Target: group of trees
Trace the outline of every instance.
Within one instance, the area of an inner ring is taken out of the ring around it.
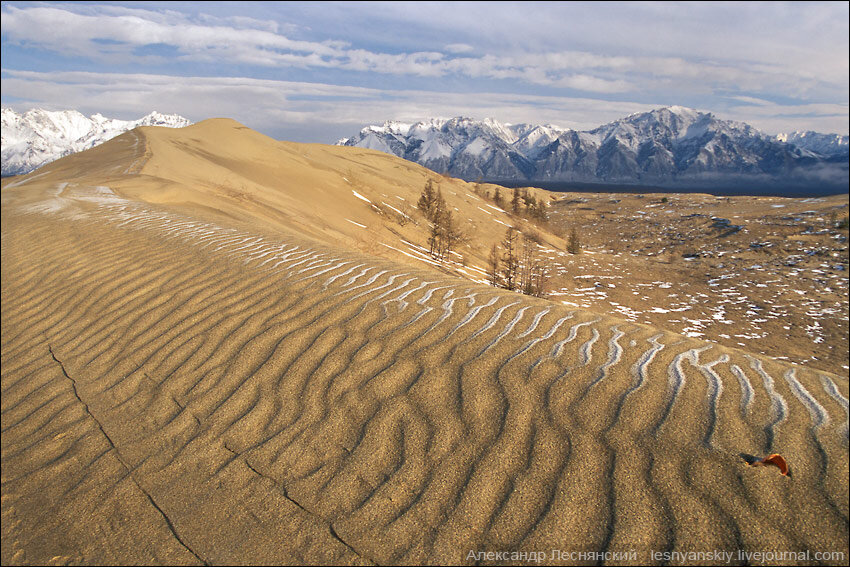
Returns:
[[[489,278],[492,285],[538,297],[544,296],[547,280],[544,260],[537,255],[541,237],[531,229],[521,233],[515,227],[509,227],[500,245],[492,244],[489,257]],[[428,245],[431,256],[442,262],[468,237],[460,228],[459,223],[447,204],[439,187],[429,178],[416,205],[429,224]],[[526,189],[515,189],[508,207],[504,201],[499,188],[496,188],[493,197],[494,202],[503,209],[540,221],[546,221],[547,203],[542,199],[538,199]],[[573,254],[580,254],[581,248],[576,230],[572,228],[567,239],[567,251]],[[480,186],[476,185],[476,193],[482,194]]]
[[[428,243],[431,256],[442,262],[466,237],[452,212],[448,207],[439,187],[435,189],[432,180],[429,178],[416,206],[429,222],[429,234]]]
[[[524,188],[513,190],[513,195],[511,203],[511,210],[516,214],[525,216],[531,219],[537,220],[545,223],[547,220],[547,205],[546,201],[542,199],[538,200],[534,195]]]
[[[493,286],[500,287],[510,290],[517,290],[528,295],[540,297],[545,296],[546,277],[545,264],[537,255],[538,244],[535,239],[523,234],[521,239],[518,232],[514,227],[509,227],[502,242],[503,253],[499,255],[499,247],[495,243],[491,249],[489,257],[489,272],[490,282]]]
[[[526,188],[509,189],[510,198],[503,196],[500,187],[496,187],[492,194],[483,187],[479,180],[474,185],[474,189],[475,193],[482,197],[490,200],[500,208],[508,212],[518,216],[524,217],[537,223],[546,223],[548,219],[548,209],[547,202],[544,198],[539,199],[531,192]]]
[[[511,200],[507,203],[501,193],[501,190],[497,187],[494,192],[492,199],[497,206],[518,216],[524,216],[532,220],[545,223],[547,220],[547,202],[543,199],[537,199],[534,195],[525,188],[513,189]]]

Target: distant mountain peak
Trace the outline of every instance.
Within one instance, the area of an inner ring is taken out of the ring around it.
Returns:
[[[824,134],[811,131],[797,131],[790,133],[781,133],[776,136],[777,140],[785,143],[792,144],[802,149],[824,156],[842,156],[847,154],[850,149],[850,137],[845,135],[833,134]]]
[[[711,112],[702,112],[698,110],[691,108],[678,105],[672,105],[658,110],[661,111],[667,111],[678,116],[696,117],[702,115],[711,115]]]

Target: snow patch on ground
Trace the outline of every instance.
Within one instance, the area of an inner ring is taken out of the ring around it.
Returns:
[[[358,191],[352,190],[352,192],[354,195],[356,197],[368,203],[372,204],[372,202],[367,198],[357,192]]]

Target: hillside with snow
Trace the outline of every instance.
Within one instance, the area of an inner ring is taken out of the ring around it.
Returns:
[[[189,120],[178,115],[167,115],[153,112],[137,120],[126,121],[108,118],[98,113],[88,117],[74,110],[54,111],[35,109],[20,114],[5,106],[2,110],[2,176],[24,174],[64,156],[91,148],[138,126],[160,126],[180,128],[191,124]]]

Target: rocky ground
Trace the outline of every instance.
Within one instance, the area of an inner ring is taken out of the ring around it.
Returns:
[[[618,314],[632,321],[649,324],[696,337],[845,375],[848,371],[848,230],[838,226],[848,213],[848,196],[804,199],[769,197],[718,197],[701,194],[659,195],[566,193],[551,205],[550,225],[563,233],[574,227],[584,248],[578,256],[550,249],[549,297],[567,305]]]

